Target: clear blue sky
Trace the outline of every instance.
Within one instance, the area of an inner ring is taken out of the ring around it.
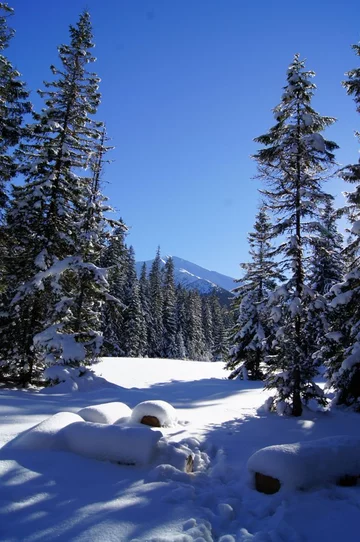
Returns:
[[[349,47],[360,40],[360,0],[329,1],[304,0],[300,2],[258,0],[253,2],[241,0],[65,0],[8,0],[17,12],[10,22],[17,32],[8,53],[28,84],[36,107],[41,103],[34,93],[50,75],[49,64],[58,64],[56,45],[68,42],[68,25],[76,23],[79,13],[87,7],[92,17],[98,62],[93,67],[101,78],[102,104],[98,114],[106,123],[115,150],[108,155],[114,162],[107,166],[105,191],[113,205],[132,229],[127,241],[134,246],[138,260],[152,258],[159,243],[163,253],[176,255],[213,270],[237,277],[241,275],[238,264],[247,260],[247,233],[251,231],[257,210],[259,182],[251,179],[257,169],[250,157],[257,149],[252,139],[263,133],[274,123],[271,109],[279,102],[287,68],[296,52],[307,58],[307,67],[316,71],[317,92],[314,105],[320,113],[338,117],[338,122],[327,134],[341,146],[336,158],[342,163],[354,162],[358,157],[358,147],[353,131],[360,128],[360,117],[355,110],[355,104],[340,85],[346,71],[357,66],[359,60]],[[338,181],[332,181],[330,192],[338,195],[345,187]],[[342,203],[342,195],[336,201]]]

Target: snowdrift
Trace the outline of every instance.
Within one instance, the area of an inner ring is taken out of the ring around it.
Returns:
[[[131,465],[145,465],[149,463],[155,454],[156,445],[162,436],[161,431],[155,431],[145,427],[123,427],[116,425],[110,425],[88,422],[77,422],[64,427],[58,434],[58,445],[60,449],[72,452],[87,457],[99,460],[110,461]]]
[[[84,421],[91,422],[102,424],[112,424],[118,421],[129,418],[131,414],[131,410],[125,403],[119,402],[111,402],[93,406],[89,406],[79,410],[77,414],[81,417]]]
[[[121,402],[112,402],[86,407],[76,413],[61,412],[45,420],[18,437],[10,446],[16,448],[31,450],[42,450],[47,449],[73,452],[79,455],[99,460],[114,462],[127,465],[146,465],[156,459],[156,464],[166,463],[179,470],[189,472],[193,470],[194,458],[190,449],[186,446],[182,446],[176,443],[170,443],[164,438],[162,432],[141,424],[145,416],[155,416],[159,426],[173,426],[177,421],[176,411],[170,404],[163,401],[146,401],[136,406],[133,411],[125,404]]]
[[[286,489],[304,489],[329,483],[340,483],[360,476],[360,437],[335,436],[317,440],[292,444],[274,445],[259,450],[249,458],[247,465],[250,472],[254,474],[257,482],[257,490],[264,484],[265,490],[267,481],[274,490],[265,492],[273,493],[282,487]],[[256,474],[275,479],[278,483],[256,476]]]
[[[60,430],[69,425],[74,423],[83,421],[79,415],[69,412],[60,412],[46,419],[42,422],[20,435],[10,444],[11,447],[23,449],[34,450],[55,449],[57,436]]]

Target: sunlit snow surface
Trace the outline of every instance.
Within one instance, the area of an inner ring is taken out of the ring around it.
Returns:
[[[305,412],[300,419],[285,418],[258,410],[268,396],[257,382],[228,381],[222,364],[168,360],[106,359],[96,367],[96,373],[103,378],[70,393],[61,393],[66,387],[40,392],[0,390],[1,449],[0,456],[0,540],[5,542],[43,542],[54,539],[58,541],[125,542],[279,542],[358,541],[358,520],[360,512],[360,487],[344,488],[329,484],[304,491],[284,490],[269,496],[257,493],[253,488],[246,464],[252,454],[265,446],[302,442],[339,435],[359,436],[359,415],[342,412],[333,413]],[[168,401],[176,410],[179,423],[161,430],[170,447],[160,442],[157,460],[145,467],[124,466],[80,456],[73,453],[46,449],[46,443],[34,450],[24,450],[12,444],[17,435],[58,412],[78,412],[81,408],[122,401],[132,409],[141,401]],[[180,470],[186,454],[189,449],[195,458],[195,474],[189,474]],[[178,470],[172,459],[178,457]]]

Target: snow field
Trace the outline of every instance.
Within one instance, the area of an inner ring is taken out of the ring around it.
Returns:
[[[304,443],[341,434],[353,438],[359,435],[359,415],[340,411],[330,413],[305,411],[300,419],[284,417],[258,410],[268,396],[259,383],[249,381],[227,380],[221,363],[184,362],[171,360],[125,359],[105,359],[94,371],[114,382],[113,387],[95,375],[93,388],[89,391],[60,394],[55,386],[49,393],[0,390],[0,409],[1,417],[0,446],[16,438],[17,434],[61,410],[78,411],[83,407],[113,402],[123,402],[133,408],[141,402],[163,400],[172,403],[180,420],[186,419],[189,423],[160,429],[164,436],[158,441],[156,454],[150,465],[133,467],[98,461],[72,453],[43,449],[30,450],[8,445],[0,449],[0,538],[2,542],[37,542],[56,538],[60,542],[113,542],[205,542],[339,542],[358,542],[358,521],[360,510],[360,487],[340,487],[331,484],[303,491],[285,490],[273,495],[265,495],[255,491],[247,467],[248,460],[258,450],[272,445]],[[181,469],[189,449],[194,457],[194,474],[189,474]],[[127,423],[119,427],[142,427]]]
[[[307,442],[270,446],[259,450],[249,458],[247,465],[249,470],[254,473],[258,472],[278,479],[285,490],[305,489],[319,485],[324,485],[330,483],[335,483],[344,476],[360,476],[360,438],[344,436],[335,436]]]

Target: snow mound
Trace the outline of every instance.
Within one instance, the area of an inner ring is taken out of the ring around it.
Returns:
[[[191,464],[193,464],[193,459],[194,457],[192,451],[186,445],[182,445],[179,443],[173,442],[169,442],[164,438],[158,443],[158,448],[156,462],[159,464],[168,464],[174,467],[179,470],[186,472],[188,467],[188,463],[189,455],[192,459]]]
[[[22,434],[11,443],[11,447],[32,450],[56,449],[56,441],[57,435],[61,429],[77,422],[82,421],[82,418],[76,414],[68,412],[60,412],[45,420]]]
[[[153,457],[155,452],[156,446],[163,434],[159,431],[155,431],[146,427],[123,427],[115,425],[107,425],[96,423],[82,421],[67,426],[59,432],[58,439],[58,443],[59,449],[70,451],[83,456],[99,460],[119,462],[123,464],[140,465],[145,465],[149,463]]]
[[[177,424],[178,418],[175,409],[168,403],[164,401],[160,400],[153,400],[149,401],[145,401],[138,404],[133,410],[131,416],[131,421],[139,424],[144,416],[151,416],[156,418],[159,420],[161,427],[171,427]]]
[[[120,402],[112,402],[86,407],[80,410],[77,414],[85,421],[103,424],[113,424],[121,419],[130,417],[131,413],[131,409],[124,403]]]
[[[93,371],[83,367],[75,367],[60,365],[54,365],[44,370],[44,378],[49,381],[50,386],[43,389],[42,393],[56,394],[71,393],[77,391],[83,392],[92,391],[108,387],[114,387],[114,384],[109,383],[108,381],[101,377],[96,375]]]
[[[301,489],[328,483],[334,483],[344,476],[360,476],[360,437],[336,436],[312,441],[290,444],[278,445],[266,447],[258,451],[249,458],[247,465],[248,469],[253,473],[257,472],[278,479],[285,489]]]

